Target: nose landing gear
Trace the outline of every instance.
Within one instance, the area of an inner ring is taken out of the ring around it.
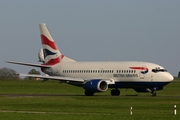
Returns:
[[[154,97],[155,95],[156,97],[156,88],[151,89],[147,88],[146,90],[150,92],[150,96]]]
[[[151,90],[150,95],[154,97],[155,95],[156,97],[156,91],[152,91]]]

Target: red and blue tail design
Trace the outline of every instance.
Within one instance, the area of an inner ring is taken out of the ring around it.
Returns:
[[[56,44],[51,35],[46,26],[46,24],[41,24],[39,25],[40,27],[41,39],[43,51],[44,53],[44,59],[45,61],[44,65],[54,65],[60,63],[61,61],[64,57],[64,55],[60,53],[60,52]]]

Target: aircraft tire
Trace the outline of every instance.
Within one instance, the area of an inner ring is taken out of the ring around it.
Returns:
[[[156,91],[153,91],[149,94],[154,97],[155,95],[156,97]]]
[[[112,89],[114,90],[111,90],[111,95],[114,96],[119,96],[120,94],[120,90],[116,89]]]
[[[90,91],[85,91],[85,95],[88,96],[93,96],[94,94],[94,92]]]

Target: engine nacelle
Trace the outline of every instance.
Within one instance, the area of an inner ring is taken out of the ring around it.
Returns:
[[[107,90],[108,88],[108,83],[104,80],[98,79],[94,79],[96,80],[91,80],[86,82],[84,86],[84,89],[88,91],[99,92],[103,92]]]

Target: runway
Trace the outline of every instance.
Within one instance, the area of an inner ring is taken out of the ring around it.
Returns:
[[[139,95],[123,95],[119,96],[103,95],[98,95],[90,96],[86,96],[82,94],[0,94],[0,97],[52,97],[50,96],[55,97],[61,97],[65,96],[63,97],[73,96],[71,97],[75,96],[79,96],[83,97],[81,96],[88,97],[100,97],[105,98],[109,97],[107,98],[111,97],[113,98],[115,97],[119,97],[126,98],[124,97],[133,98],[177,98],[175,99],[179,98],[180,100],[180,96],[155,96],[155,97]]]
[[[48,97],[53,96],[83,96],[85,95],[81,95],[69,94],[0,94],[0,96],[9,97],[47,97],[50,96]]]

